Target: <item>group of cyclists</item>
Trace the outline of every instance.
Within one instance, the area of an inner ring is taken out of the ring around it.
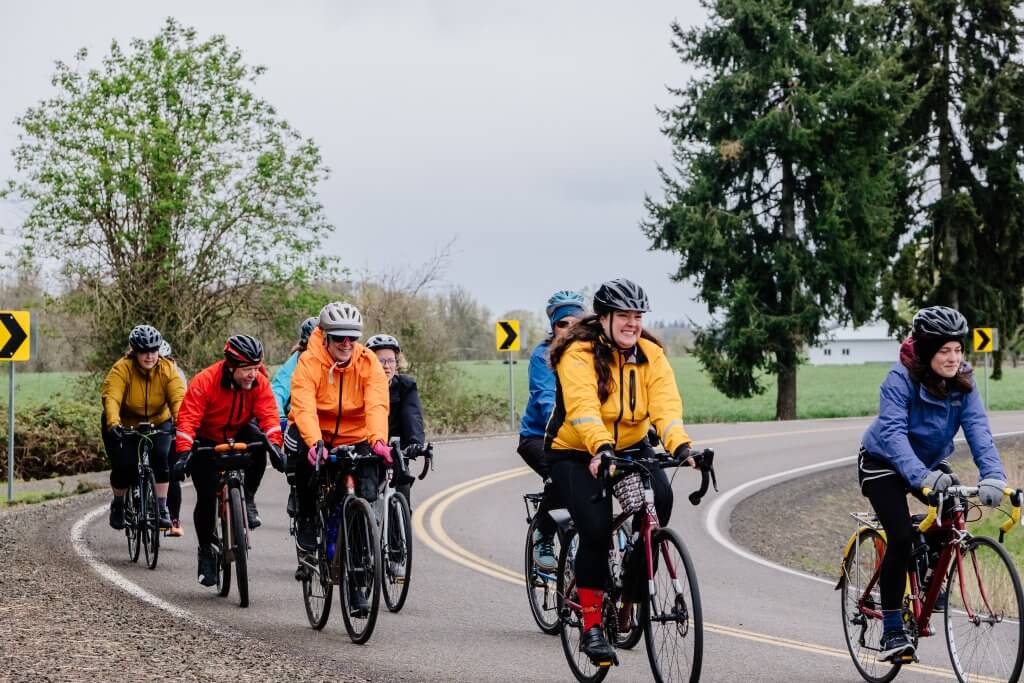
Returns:
[[[297,544],[304,549],[314,547],[314,469],[334,445],[355,445],[359,453],[379,455],[381,466],[402,468],[392,457],[388,438],[398,437],[404,449],[425,444],[423,414],[414,379],[400,372],[406,364],[396,337],[378,333],[362,344],[363,318],[351,303],[333,302],[303,322],[293,351],[271,380],[260,341],[245,334],[228,338],[223,359],[198,373],[187,385],[158,330],[142,324],[129,333],[129,352],[113,365],[103,385],[103,436],[111,464],[110,526],[124,527],[123,497],[135,474],[135,445],[124,429],[145,421],[157,426],[151,458],[156,477],[160,524],[180,536],[180,495],[167,497],[171,480],[190,473],[197,493],[193,519],[199,544],[198,577],[205,587],[215,583],[214,526],[215,475],[205,459],[190,456],[196,445],[263,437],[271,445],[267,456],[294,484],[287,512],[297,518]],[[672,458],[691,464],[693,443],[683,423],[683,406],[674,372],[661,343],[644,328],[644,314],[651,310],[646,292],[630,279],[615,279],[600,285],[588,309],[580,292],[556,291],[545,307],[551,330],[532,352],[529,365],[529,399],[520,424],[519,455],[545,482],[532,560],[547,571],[555,571],[554,522],[546,513],[555,508],[567,508],[579,535],[574,567],[583,622],[582,650],[596,663],[615,656],[606,637],[601,606],[609,579],[608,542],[612,521],[612,497],[602,496],[604,455],[654,457],[649,431],[654,433]],[[981,474],[980,502],[998,506],[1007,482],[970,367],[963,359],[967,322],[959,312],[940,305],[919,310],[899,359],[881,386],[879,414],[864,435],[858,461],[859,483],[889,537],[880,578],[884,629],[880,646],[884,657],[904,657],[914,649],[904,630],[900,612],[912,532],[907,496],[944,490],[956,481],[946,461],[961,426]],[[253,529],[262,523],[254,500],[266,466],[265,458],[254,460],[244,475],[248,522]],[[666,526],[672,514],[673,490],[662,469],[653,471],[654,504],[659,522]],[[625,570],[623,610],[647,597],[639,566]],[[381,468],[368,465],[358,472],[358,494],[370,501],[377,499]],[[399,469],[393,479],[408,497],[412,477]],[[635,552],[633,565],[642,562],[643,553]]]

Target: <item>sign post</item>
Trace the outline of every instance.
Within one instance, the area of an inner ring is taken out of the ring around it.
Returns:
[[[985,408],[987,413],[989,406],[989,385],[990,363],[991,354],[999,349],[998,334],[998,328],[974,328],[972,332],[973,344],[975,353],[981,353],[985,354],[985,379],[984,384]]]
[[[496,349],[500,352],[508,352],[507,361],[509,369],[509,404],[511,429],[514,433],[517,429],[516,422],[515,400],[513,366],[513,353],[520,350],[521,342],[519,320],[500,320],[495,324],[496,342]]]
[[[30,313],[26,311],[0,311],[0,362],[8,362],[8,447],[7,470],[7,503],[12,503],[14,499],[13,485],[14,477],[14,408],[15,362],[29,361],[30,357]]]

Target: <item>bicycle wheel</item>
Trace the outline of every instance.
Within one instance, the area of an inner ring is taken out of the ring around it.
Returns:
[[[322,520],[322,516],[318,515],[317,541],[316,549],[312,554],[297,549],[299,564],[302,575],[302,587],[304,603],[309,623],[316,630],[322,629],[328,622],[333,594],[333,585],[330,572],[330,563],[327,558],[326,526]]]
[[[141,549],[141,542],[139,528],[139,490],[138,486],[134,486],[126,492],[124,497],[125,517],[125,532],[127,540],[129,558],[131,562],[137,562]]]
[[[958,680],[962,683],[983,679],[987,681],[1018,681],[1024,659],[1024,601],[1020,579],[1010,556],[1003,547],[988,537],[975,537],[966,542],[960,556],[955,558],[946,582],[947,600],[944,619],[949,656]]]
[[[235,566],[235,573],[240,607],[247,607],[249,603],[247,564],[246,519],[241,490],[235,486],[229,489],[230,503],[230,513],[232,529],[231,544],[230,548],[232,560]]]
[[[389,499],[387,513],[388,534],[381,534],[383,569],[382,591],[386,606],[392,612],[399,612],[405,603],[410,585],[412,560],[412,539],[409,506],[404,494],[396,491]]]
[[[543,570],[537,567],[533,559],[534,543],[534,535],[536,528],[537,519],[535,515],[526,532],[524,560],[524,573],[528,602],[534,619],[541,631],[550,635],[556,635],[560,629],[557,600],[557,570],[553,572]],[[556,558],[560,555],[560,547],[557,533],[554,538]]]
[[[661,528],[652,533],[653,551],[659,555],[655,558],[653,592],[643,604],[640,616],[649,661],[656,682],[700,681],[703,647],[703,628],[700,595],[695,571],[687,549],[673,529]]]
[[[225,597],[229,594],[232,581],[231,574],[231,554],[228,549],[231,536],[229,525],[230,512],[225,510],[222,506],[220,496],[218,496],[217,505],[218,516],[220,517],[220,535],[218,539],[217,578],[217,594],[221,597]]]
[[[140,526],[142,534],[141,542],[145,555],[148,568],[152,570],[156,568],[159,550],[159,524],[158,503],[155,486],[155,479],[152,472],[148,471],[143,482],[141,500],[143,513],[140,520]]]
[[[342,578],[339,595],[344,623],[350,639],[357,644],[366,643],[372,634],[378,614],[381,589],[381,565],[380,544],[375,520],[369,505],[365,500],[354,496],[349,496],[344,505],[344,527],[339,529],[336,553],[342,553]],[[353,607],[353,597],[357,590],[365,598],[368,609],[359,610]]]
[[[583,633],[578,594],[576,590],[574,568],[575,555],[578,544],[578,537],[574,529],[565,536],[559,552],[558,572],[556,581],[559,621],[559,634],[563,650],[570,668],[576,679],[582,683],[597,683],[603,680],[610,670],[609,666],[602,667],[594,664],[580,648]]]
[[[879,532],[870,528],[863,528],[858,531],[853,545],[843,563],[840,584],[842,617],[845,640],[854,664],[863,678],[872,683],[888,683],[899,673],[902,664],[879,660],[880,644],[883,627],[881,616],[881,601],[879,583],[880,569],[886,546],[886,542]]]

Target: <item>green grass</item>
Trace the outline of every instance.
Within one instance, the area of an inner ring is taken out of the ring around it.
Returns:
[[[16,368],[15,377],[15,407],[20,403],[44,403],[59,395],[72,396],[78,380],[87,374],[80,372],[54,372],[32,373],[19,372]],[[0,403],[6,405],[8,394],[8,376],[5,367],[0,369],[5,371],[0,374]]]
[[[849,366],[801,366],[798,372],[797,409],[799,418],[821,418],[872,415],[877,412],[879,386],[892,365],[875,363]],[[774,377],[766,377],[766,393],[749,399],[730,399],[716,390],[693,356],[671,358],[684,404],[685,420],[690,423],[774,420],[776,395]],[[454,364],[460,369],[469,388],[506,402],[508,394],[508,366],[499,361],[462,361]],[[989,381],[990,408],[994,410],[1016,410],[1024,406],[1024,368],[1004,367],[1004,378],[998,382]],[[520,358],[514,368],[516,399],[520,412],[525,405],[528,388],[527,381],[528,358]]]
[[[0,501],[0,507],[11,507],[21,505],[28,505],[72,496],[86,493],[103,487],[80,479],[75,489],[66,490],[62,487],[59,491],[37,491],[15,492],[13,502],[8,502],[5,493]],[[6,482],[0,482],[0,490],[6,491]]]

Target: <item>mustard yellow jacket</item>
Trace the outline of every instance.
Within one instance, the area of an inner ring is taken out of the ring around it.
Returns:
[[[620,351],[615,351],[612,369],[612,390],[605,402],[599,400],[597,375],[594,363],[594,344],[603,342],[575,341],[568,347],[555,368],[557,380],[556,404],[547,424],[545,441],[547,449],[585,451],[593,455],[606,443],[618,450],[637,444],[646,436],[652,423],[669,453],[691,441],[682,422],[683,407],[672,368],[662,348],[650,341],[641,339],[634,352],[627,357]]]
[[[142,422],[159,424],[177,416],[185,391],[185,384],[174,363],[166,358],[159,359],[158,364],[148,371],[144,370],[131,357],[123,357],[114,364],[103,382],[101,393],[108,429],[118,424],[133,427]]]

